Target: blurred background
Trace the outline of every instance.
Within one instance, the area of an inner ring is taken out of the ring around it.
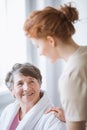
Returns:
[[[87,0],[72,0],[74,1],[68,0],[0,0],[0,113],[1,113],[5,106],[10,103],[14,101],[14,99],[6,88],[4,81],[6,73],[8,72],[15,63],[20,63],[29,62],[33,64],[38,67],[41,71],[43,78],[43,80],[42,89],[47,91],[47,92],[52,103],[56,106],[61,106],[60,99],[60,95],[58,91],[58,80],[63,70],[64,66],[64,61],[60,60],[54,64],[51,63],[47,58],[43,56],[39,56],[39,52],[31,42],[25,35],[24,31],[23,30],[23,26],[26,19],[30,13],[31,12],[35,10],[42,9],[47,6],[50,6],[58,8],[58,6],[63,5],[63,4],[68,2],[72,2],[79,12],[79,21],[76,23],[75,24],[76,32],[74,36],[73,37],[78,44],[83,45],[87,45],[87,12],[86,14],[87,6]]]

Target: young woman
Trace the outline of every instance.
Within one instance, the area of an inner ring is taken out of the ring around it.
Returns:
[[[40,55],[44,55],[51,59],[53,63],[56,61],[61,58],[65,60],[67,64],[63,73],[60,78],[59,85],[59,89],[61,97],[61,102],[64,109],[66,119],[67,129],[68,130],[85,130],[85,124],[87,120],[87,46],[80,46],[74,41],[72,37],[75,32],[74,23],[75,22],[79,19],[78,16],[78,12],[76,8],[71,5],[71,2],[70,4],[66,4],[63,6],[61,6],[57,9],[56,9],[52,7],[45,7],[44,9],[37,11],[32,12],[25,22],[24,26],[24,30],[25,30],[27,36],[32,39],[33,43],[37,46],[40,52]],[[58,114],[57,113],[57,108],[52,109]]]
[[[16,101],[7,106],[3,111],[0,118],[0,130],[66,130],[65,123],[59,120],[55,117],[53,113],[51,113],[45,114],[46,109],[53,106],[50,102],[50,101],[46,93],[46,92],[41,90],[42,78],[42,76],[38,68],[28,63],[20,64],[18,63],[14,65],[11,71],[7,74],[5,82],[7,86],[12,94],[16,99]],[[60,112],[62,112],[61,109]]]

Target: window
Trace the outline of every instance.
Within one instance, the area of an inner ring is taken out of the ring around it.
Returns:
[[[26,53],[26,42],[24,33],[23,29],[23,25],[25,18],[25,0],[20,1],[16,0],[15,1],[9,0],[10,1],[5,0],[1,0],[0,3],[0,86],[1,92],[3,89],[1,89],[3,87],[4,88],[5,84],[4,83],[4,79],[6,74],[15,63],[20,62],[20,63],[22,62],[26,62],[27,58]]]

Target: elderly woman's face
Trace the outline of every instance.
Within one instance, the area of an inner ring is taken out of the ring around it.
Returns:
[[[31,103],[31,105],[33,105],[37,103],[40,98],[40,86],[37,80],[37,79],[34,78],[29,76],[25,76],[21,74],[15,74],[14,77],[14,85],[13,92],[15,96],[19,101],[19,102],[26,103]]]

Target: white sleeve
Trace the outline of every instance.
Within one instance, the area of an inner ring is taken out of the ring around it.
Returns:
[[[63,81],[60,81],[60,85],[61,89],[60,93],[61,95],[61,102],[63,106],[65,113],[66,119],[70,121],[80,121],[87,120],[87,78],[85,74],[86,72],[87,74],[87,72],[82,71],[82,70],[77,69],[68,74],[63,78]]]
[[[3,128],[3,125],[5,125],[5,117],[7,112],[5,108],[2,112],[2,114],[0,116],[0,130],[4,129]]]

